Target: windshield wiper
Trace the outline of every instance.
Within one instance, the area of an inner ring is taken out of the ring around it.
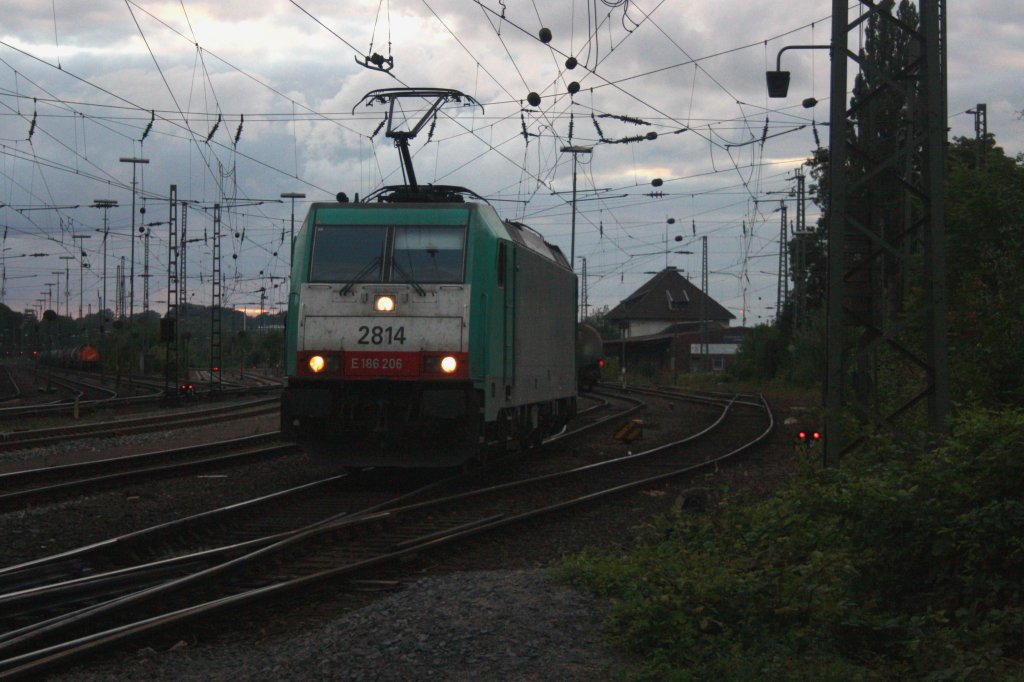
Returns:
[[[411,284],[419,296],[425,296],[426,292],[419,283],[415,282],[398,264],[396,260],[392,257],[391,264],[393,270],[403,277],[405,281]]]
[[[355,275],[342,289],[339,295],[345,296],[350,291],[352,287],[375,267],[381,264],[381,256],[377,256]]]

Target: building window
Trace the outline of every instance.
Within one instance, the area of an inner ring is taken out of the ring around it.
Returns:
[[[724,362],[724,357],[720,356],[712,356],[711,361],[711,366],[714,371],[720,371],[724,370],[725,363]]]

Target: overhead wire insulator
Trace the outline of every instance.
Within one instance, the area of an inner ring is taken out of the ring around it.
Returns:
[[[217,120],[205,140],[206,143],[209,143],[213,136],[216,132],[222,120],[222,114],[219,113]]]
[[[238,126],[236,132],[234,139],[234,144],[236,147],[240,138],[242,131],[244,123],[244,113],[240,117],[240,121]]]
[[[378,125],[370,136],[371,139],[375,137],[380,131],[383,127],[387,121],[386,115],[385,117]]]
[[[31,142],[37,123],[37,110],[35,109],[36,99],[37,98],[33,98],[34,106],[33,116],[31,121],[30,128],[28,135],[28,141]]]
[[[140,142],[144,141],[150,132],[154,124],[155,118],[155,110],[151,110],[151,118],[140,139]]]
[[[650,123],[638,118],[620,115],[619,115],[605,113],[600,115],[601,118],[610,118],[637,125],[650,125]]]
[[[625,144],[643,141],[649,138],[645,135],[639,135],[633,136],[625,137],[613,140],[603,140],[607,143],[612,144]]]
[[[592,112],[591,116],[594,126],[598,134],[599,138],[602,142],[607,141],[599,124],[596,117]]]

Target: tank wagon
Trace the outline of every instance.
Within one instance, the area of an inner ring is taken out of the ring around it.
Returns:
[[[466,189],[450,187],[409,188],[389,187],[367,202],[313,203],[295,239],[286,328],[285,363],[288,382],[281,405],[281,431],[311,453],[355,466],[451,466],[493,449],[530,445],[561,429],[576,413],[576,277],[562,252],[525,225],[502,220],[491,206]]]
[[[99,369],[100,363],[100,354],[98,348],[91,344],[84,344],[74,347],[41,352],[38,357],[41,364],[65,368],[91,370]]]
[[[577,366],[579,391],[591,391],[601,379],[601,370],[604,364],[603,340],[596,328],[587,324],[579,324],[577,331]]]

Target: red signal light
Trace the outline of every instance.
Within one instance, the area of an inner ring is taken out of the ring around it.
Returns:
[[[808,437],[807,436],[806,432],[803,431],[799,432],[798,437],[800,440],[804,440]]]
[[[821,438],[821,434],[819,432],[815,432],[811,435],[814,440],[818,440]]]

